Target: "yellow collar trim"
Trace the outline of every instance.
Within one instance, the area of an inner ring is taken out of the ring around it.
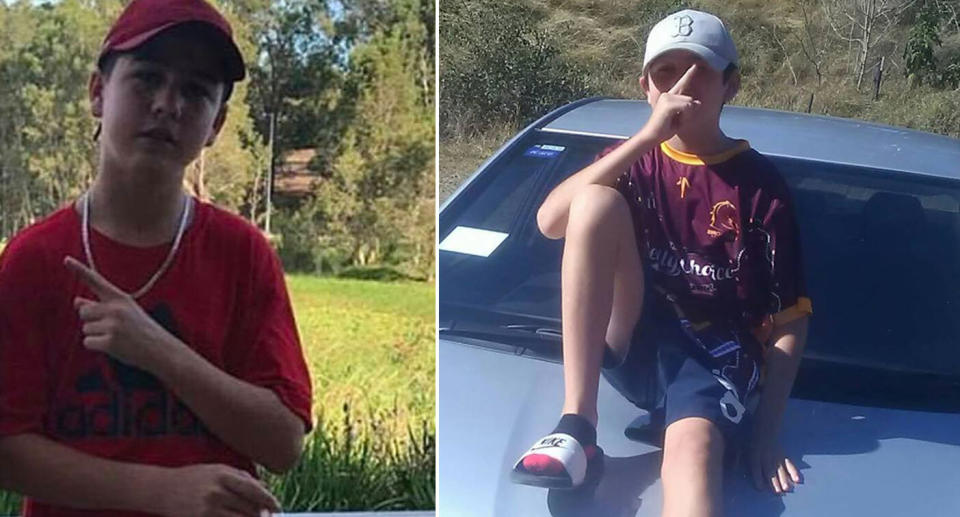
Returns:
[[[660,145],[662,152],[674,160],[684,164],[695,165],[712,165],[721,163],[750,148],[749,142],[745,140],[738,140],[738,143],[732,148],[726,151],[712,155],[706,155],[702,156],[684,152],[674,149],[668,145],[666,141],[662,142]]]

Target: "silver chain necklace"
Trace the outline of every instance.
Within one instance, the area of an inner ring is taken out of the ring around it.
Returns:
[[[134,299],[139,298],[149,291],[171,264],[178,249],[187,224],[192,205],[192,200],[190,196],[185,196],[178,229],[172,246],[167,256],[160,267],[140,289],[130,294]],[[89,214],[92,201],[92,191],[88,191],[83,197],[82,222],[82,240],[87,261],[91,269],[96,270],[90,245],[89,230]]]

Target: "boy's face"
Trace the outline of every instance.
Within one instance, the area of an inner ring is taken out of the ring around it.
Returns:
[[[684,90],[680,94],[689,96],[701,102],[701,108],[695,111],[690,121],[700,122],[693,127],[705,127],[705,124],[717,125],[723,104],[731,100],[736,94],[739,88],[739,74],[734,72],[726,83],[723,79],[723,72],[714,69],[703,59],[695,53],[683,50],[672,50],[658,57],[649,64],[646,75],[640,77],[640,83],[651,106],[655,106],[661,94],[669,90],[693,64],[697,64],[697,69]]]
[[[105,157],[125,170],[181,170],[198,156],[203,147],[212,144],[225,120],[226,106],[221,103],[224,85],[221,78],[220,55],[202,37],[174,29],[162,33],[149,41],[135,54],[121,54],[106,77],[95,71],[91,78],[90,95],[93,114],[102,119],[101,146]]]

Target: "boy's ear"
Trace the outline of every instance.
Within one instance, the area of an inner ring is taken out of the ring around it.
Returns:
[[[94,70],[91,75],[88,86],[88,93],[91,106],[91,113],[97,118],[101,118],[103,114],[103,77],[99,71],[100,70]]]
[[[212,146],[214,143],[225,122],[228,109],[227,103],[223,103],[220,108],[213,123],[209,136],[205,144],[206,147]]]
[[[644,93],[646,98],[649,99],[650,95],[649,94],[650,89],[649,86],[649,80],[645,73],[639,76],[639,83]]]
[[[740,74],[738,69],[737,71],[733,73],[729,79],[726,84],[726,91],[724,97],[724,102],[730,102],[737,94],[739,90],[741,83]]]

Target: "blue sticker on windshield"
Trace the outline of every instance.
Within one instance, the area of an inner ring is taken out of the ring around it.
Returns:
[[[538,144],[540,145],[535,145],[526,151],[523,156],[527,157],[546,158],[552,158],[558,155],[565,150],[565,147],[545,144]]]

